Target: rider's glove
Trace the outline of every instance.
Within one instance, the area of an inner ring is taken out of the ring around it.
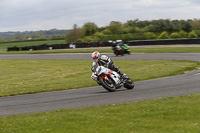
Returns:
[[[105,64],[104,67],[108,67],[108,64]]]
[[[97,76],[96,75],[92,75],[91,78],[96,81],[97,81]]]

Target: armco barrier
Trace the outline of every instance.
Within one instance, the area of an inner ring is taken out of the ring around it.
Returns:
[[[126,43],[131,46],[146,45],[169,45],[184,44],[200,44],[200,39],[196,38],[194,39],[170,39],[154,40],[139,40],[127,41]]]
[[[99,42],[89,42],[81,43],[83,42],[78,43],[60,44],[46,44],[30,46],[22,47],[11,47],[7,48],[7,51],[22,51],[39,50],[44,50],[61,49],[79,48],[100,47],[111,47],[112,45],[112,41],[101,41]],[[153,40],[138,40],[128,41],[124,42],[131,46],[146,45],[168,45],[185,44],[200,44],[200,39],[198,38],[194,38],[196,39],[171,39]]]
[[[8,46],[7,51],[20,51],[20,48],[18,47],[9,47]]]

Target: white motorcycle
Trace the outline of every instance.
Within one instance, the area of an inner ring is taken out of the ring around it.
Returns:
[[[92,75],[92,79],[94,79],[98,84],[103,86],[104,88],[110,92],[113,92],[122,87],[122,86],[128,89],[133,89],[134,87],[134,82],[127,76],[123,77],[123,78],[116,72],[106,67],[102,66],[100,66],[96,64],[97,65],[94,65],[91,69],[93,73],[94,71],[93,77]]]

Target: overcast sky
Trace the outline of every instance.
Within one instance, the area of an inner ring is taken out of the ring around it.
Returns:
[[[200,0],[0,0],[0,32],[13,31],[26,31],[47,30],[55,28],[60,29],[71,29],[75,23],[80,27],[87,22],[93,22],[100,27],[108,25],[112,21],[128,22],[126,20],[133,20],[137,19],[142,20],[168,19],[168,18],[172,20],[177,19],[179,20],[182,19],[186,20],[195,18],[200,19]]]

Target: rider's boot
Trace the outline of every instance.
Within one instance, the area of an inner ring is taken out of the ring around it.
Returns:
[[[120,75],[120,79],[121,77],[122,79],[126,77],[126,74],[122,73],[119,69],[120,68],[114,65],[111,65],[110,69],[114,70],[116,72]]]
[[[117,72],[120,76],[121,78],[125,78],[126,76],[126,74],[122,73],[119,69]]]

